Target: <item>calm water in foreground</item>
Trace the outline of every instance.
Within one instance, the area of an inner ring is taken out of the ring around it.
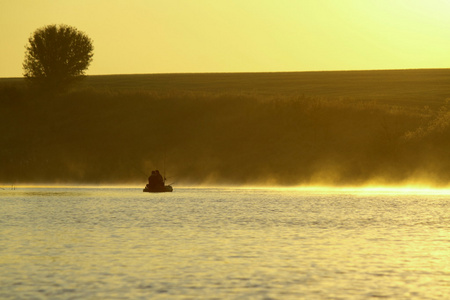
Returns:
[[[353,191],[335,191],[331,193],[316,191],[255,189],[175,189],[174,193],[148,194],[137,188],[20,188],[16,190],[0,190],[0,299],[257,299],[357,299],[380,298],[405,299],[450,299],[450,195],[427,193],[418,194],[364,193]]]

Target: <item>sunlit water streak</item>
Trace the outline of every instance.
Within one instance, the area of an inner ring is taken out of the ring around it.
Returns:
[[[187,188],[164,194],[148,194],[134,188],[18,188],[18,190],[0,190],[0,299],[147,299],[151,298],[286,299],[356,299],[377,298],[408,299],[442,299],[450,297],[450,230],[449,198],[447,193],[424,192],[420,193],[356,190],[261,189]]]

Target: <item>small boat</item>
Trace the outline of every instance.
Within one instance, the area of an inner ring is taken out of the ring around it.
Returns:
[[[165,176],[163,177],[158,170],[154,170],[151,175],[148,179],[148,183],[143,190],[143,192],[157,193],[166,192],[172,192],[173,190],[172,186],[170,185],[166,185],[166,180]]]
[[[173,188],[171,185],[159,186],[155,186],[151,187],[147,184],[145,188],[144,187],[143,192],[155,193],[168,192],[173,192]]]

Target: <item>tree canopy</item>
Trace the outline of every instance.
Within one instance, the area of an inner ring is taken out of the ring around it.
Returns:
[[[31,36],[26,47],[25,59],[23,63],[24,76],[32,82],[37,84],[42,87],[50,89],[59,89],[64,88],[73,82],[84,77],[85,71],[91,63],[93,55],[93,49],[92,40],[84,33],[71,26],[65,25],[50,25],[37,29]]]

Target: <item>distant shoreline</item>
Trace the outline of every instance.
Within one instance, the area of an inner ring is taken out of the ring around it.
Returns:
[[[164,156],[168,173],[176,177],[177,185],[287,186],[310,185],[347,186],[416,184],[430,186],[447,186],[450,181],[450,158],[447,153],[450,133],[450,108],[446,102],[450,97],[450,69],[421,69],[417,70],[251,73],[108,75],[89,76],[67,93],[48,96],[13,84],[24,79],[0,80],[1,121],[0,134],[0,181],[18,186],[22,183],[72,183],[109,184],[146,182],[150,171],[163,168]]]
[[[353,69],[345,70],[324,70],[302,71],[278,71],[256,72],[196,72],[182,72],[178,73],[174,72],[170,73],[126,73],[122,74],[118,73],[104,74],[89,74],[85,77],[114,76],[133,76],[174,75],[205,75],[238,74],[287,74],[296,73],[294,74],[303,73],[332,73],[355,72],[385,72],[408,71],[423,71],[450,70],[450,68],[413,68],[411,69],[371,69],[351,70]],[[2,80],[19,79],[24,79],[24,77],[0,77],[0,84]]]

